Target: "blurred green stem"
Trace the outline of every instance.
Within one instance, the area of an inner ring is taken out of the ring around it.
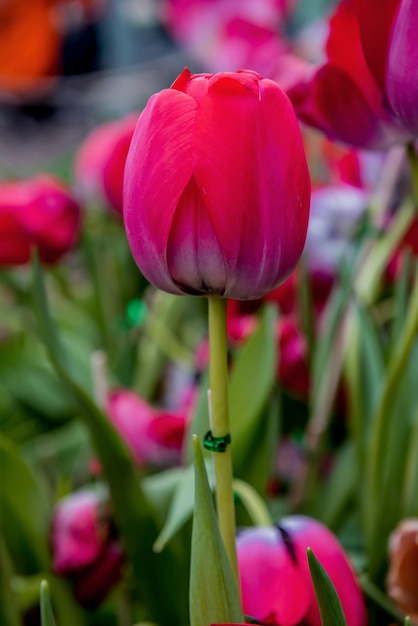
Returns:
[[[209,406],[210,425],[213,437],[223,437],[229,434],[228,378],[227,361],[226,306],[227,300],[210,296],[209,301],[209,325],[210,367],[209,371],[210,381]],[[217,511],[221,535],[235,576],[238,583],[238,571],[235,538],[236,533],[232,466],[231,445],[227,445],[225,452],[213,452],[215,475]]]

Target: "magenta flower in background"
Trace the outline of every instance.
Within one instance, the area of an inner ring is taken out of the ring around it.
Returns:
[[[320,616],[309,571],[306,550],[310,547],[329,575],[341,600],[348,626],[365,626],[367,619],[364,600],[348,558],[335,536],[318,521],[304,516],[291,516],[283,519],[277,527],[267,527],[249,528],[239,533],[237,540],[238,557],[244,613],[263,623],[283,626],[321,626]]]
[[[368,65],[375,78],[384,90],[387,105],[405,128],[416,137],[418,133],[418,51],[416,35],[418,28],[418,12],[416,3],[412,0],[389,0],[383,3],[376,0],[355,0],[355,5],[360,27],[362,45]]]
[[[32,248],[37,249],[42,262],[49,264],[57,261],[74,246],[79,231],[81,214],[80,207],[63,183],[56,178],[46,174],[42,174],[30,179],[20,181],[0,182],[0,266],[9,266],[25,264],[29,262]]]
[[[186,69],[169,89],[163,90],[151,98],[139,119],[128,155],[125,174],[124,215],[128,241],[137,264],[147,279],[161,289],[175,294],[214,295],[239,299],[250,299],[260,297],[286,279],[297,263],[305,242],[309,211],[310,182],[302,140],[294,112],[286,96],[275,83],[249,71],[230,73],[192,75]]]
[[[52,555],[52,569],[57,574],[71,579],[75,597],[84,606],[93,608],[101,603],[111,589],[121,578],[124,558],[120,543],[114,536],[113,524],[106,495],[96,489],[86,488],[72,493],[59,501],[55,508],[52,519],[50,539]]]
[[[190,407],[179,410],[168,411],[155,409],[138,395],[126,389],[120,389],[110,392],[108,404],[108,417],[131,451],[134,458],[139,465],[150,467],[168,467],[180,464],[182,460],[183,445],[187,427],[191,418]]]
[[[136,124],[138,114],[129,114],[124,118],[106,123],[96,128],[87,136],[78,149],[74,162],[74,182],[76,191],[84,202],[96,202],[115,211],[120,216],[123,211],[123,181],[125,164],[129,147]]]
[[[358,147],[370,149],[382,149],[394,143],[408,141],[412,135],[398,120],[393,110],[387,106],[383,89],[372,72],[367,62],[362,45],[363,39],[360,34],[361,27],[355,5],[355,0],[344,0],[338,4],[329,24],[330,29],[326,49],[327,60],[311,73],[307,72],[288,87],[287,92],[301,120],[325,133],[331,140],[338,140]],[[370,23],[376,24],[381,18],[380,10],[376,9],[373,19]],[[364,5],[370,4],[365,0]],[[385,9],[382,14],[387,14]]]

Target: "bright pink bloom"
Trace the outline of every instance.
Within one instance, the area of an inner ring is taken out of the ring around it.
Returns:
[[[283,519],[277,527],[263,527],[246,529],[239,534],[237,540],[238,557],[244,613],[263,623],[281,626],[320,626],[321,622],[312,582],[310,577],[306,551],[310,547],[329,575],[335,586],[343,607],[348,626],[365,626],[367,619],[364,601],[347,556],[334,535],[318,521],[302,516],[292,516]]]
[[[386,106],[383,89],[372,73],[364,55],[358,19],[353,0],[343,0],[338,6],[330,21],[330,32],[326,47],[327,61],[312,74],[289,88],[288,93],[300,118],[305,122],[321,130],[330,138],[363,148],[380,149],[397,142],[409,140],[410,135],[397,120],[393,112]],[[373,18],[374,24],[380,20],[380,9]]]
[[[78,234],[80,223],[80,208],[67,189],[58,179],[48,175],[40,175],[30,179],[22,181],[0,182],[0,266],[10,266],[29,263],[32,248],[36,248],[42,261],[46,263],[53,263],[72,248]]]
[[[310,181],[301,137],[296,118],[287,97],[275,83],[249,71],[208,75],[192,75],[186,69],[171,87],[152,97],[139,119],[128,155],[125,178],[124,215],[128,240],[135,260],[147,279],[161,289],[175,294],[216,295],[244,300],[260,297],[286,279],[297,263],[305,242],[309,210]]]
[[[84,201],[95,201],[114,210],[121,215],[123,211],[123,181],[125,164],[127,155],[137,119],[137,114],[129,114],[124,118],[106,123],[94,129],[85,139],[80,146],[75,158],[74,167],[74,176],[76,189]]]
[[[71,578],[75,596],[83,606],[94,607],[101,602],[115,583],[121,578],[124,558],[120,544],[115,538],[106,496],[93,489],[86,488],[69,495],[59,501],[54,511],[51,530],[52,568],[56,574]]]
[[[144,466],[166,467],[181,464],[183,446],[186,430],[189,420],[189,413],[188,409],[172,411],[157,410],[136,394],[126,389],[120,389],[112,392],[109,397],[108,410],[109,418],[131,451],[137,463]]]
[[[418,13],[416,3],[412,0],[388,0],[382,3],[377,0],[355,0],[360,29],[363,48],[367,62],[374,76],[384,90],[388,106],[406,128],[414,135],[418,135],[418,49],[416,43],[416,34],[418,27]]]

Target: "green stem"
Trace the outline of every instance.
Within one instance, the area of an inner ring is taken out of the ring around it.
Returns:
[[[227,364],[226,311],[226,300],[214,297],[209,297],[209,332],[210,354],[210,367],[209,371],[210,383],[209,409],[211,431],[214,437],[222,437],[229,434],[228,377]],[[231,445],[227,445],[225,452],[213,452],[215,475],[217,511],[221,535],[235,576],[238,582],[238,572],[235,537],[236,533],[232,466]]]
[[[418,207],[418,158],[416,153],[414,143],[407,144],[407,155],[411,173],[412,179],[412,186],[414,203],[416,208]]]

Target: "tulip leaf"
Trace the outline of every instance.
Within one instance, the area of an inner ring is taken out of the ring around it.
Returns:
[[[49,520],[49,510],[45,495],[41,489],[34,474],[21,456],[18,449],[7,438],[0,434],[0,464],[2,475],[8,479],[2,481],[0,492],[0,503],[2,532],[6,538],[12,558],[19,564],[21,570],[29,574],[47,568],[49,563],[49,552],[46,538]]]
[[[415,215],[415,205],[409,198],[397,211],[390,228],[380,240],[376,242],[372,250],[368,255],[363,264],[354,284],[355,292],[363,303],[368,304],[374,301],[376,297],[383,273],[392,254],[410,225]]]
[[[56,626],[56,623],[53,614],[49,594],[49,589],[47,581],[43,580],[40,586],[40,595],[41,617],[41,626]]]
[[[173,537],[192,515],[193,509],[193,499],[194,479],[193,466],[189,466],[184,472],[182,478],[177,485],[174,494],[171,505],[168,512],[165,524],[154,544],[153,549],[157,552],[161,552],[169,540]]]
[[[0,623],[4,626],[21,626],[21,622],[16,600],[11,587],[11,583],[13,572],[12,564],[2,533],[0,533]]]
[[[243,623],[243,618],[237,585],[220,534],[211,491],[200,446],[196,435],[194,439],[195,459],[195,504],[193,520],[190,583],[190,620],[191,626],[207,626],[208,624]]]
[[[68,358],[61,345],[58,334],[49,309],[42,269],[36,256],[33,265],[33,304],[39,331],[57,375],[65,384],[74,397],[80,409],[80,417],[88,428],[109,486],[117,523],[129,558],[133,568],[133,574],[149,609],[152,617],[163,623],[181,623],[187,611],[187,575],[181,571],[181,563],[174,559],[170,549],[158,556],[152,551],[152,544],[158,533],[158,529],[155,514],[141,487],[134,464],[127,447],[111,423],[88,394],[76,381],[68,367]],[[172,572],[180,570],[181,574],[173,577]],[[164,596],[164,603],[159,599]]]
[[[394,353],[388,364],[378,405],[371,421],[370,446],[367,467],[367,533],[369,544],[369,569],[373,578],[382,571],[385,558],[385,548],[390,530],[398,522],[400,513],[401,492],[399,486],[404,479],[406,456],[404,452],[411,436],[411,427],[414,417],[414,408],[411,404],[410,398],[415,394],[416,380],[415,370],[418,357],[416,346],[416,336],[418,332],[418,265],[417,263],[414,284],[411,294],[405,323]]]
[[[239,351],[234,361],[230,379],[230,419],[231,427],[234,474],[241,478],[245,476],[245,469],[254,450],[254,438],[258,430],[261,416],[274,386],[276,378],[277,354],[276,328],[277,314],[274,306],[266,306],[263,310],[259,326],[256,331]]]
[[[234,479],[233,482],[234,495],[237,496],[247,512],[254,526],[264,526],[269,527],[273,525],[274,521],[266,504],[259,494],[257,492],[252,485],[243,481],[238,479]]]
[[[309,547],[307,553],[309,568],[320,612],[322,626],[347,626],[347,624],[339,597],[333,584],[326,571]]]

